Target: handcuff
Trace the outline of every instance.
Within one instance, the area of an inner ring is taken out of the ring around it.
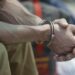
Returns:
[[[48,37],[49,37],[48,41],[44,41],[44,45],[46,46],[50,45],[54,36],[54,23],[50,21],[45,20],[41,23],[39,24],[42,25],[49,24],[50,28],[50,33]]]

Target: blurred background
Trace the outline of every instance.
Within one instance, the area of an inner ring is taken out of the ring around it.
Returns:
[[[67,23],[75,24],[75,0],[19,0],[24,6],[25,7],[32,13],[42,18],[51,21],[49,20],[61,19],[59,18],[64,18],[69,22]],[[48,48],[44,47],[43,43],[32,43],[35,57],[36,62],[38,70],[40,75],[75,75],[75,59],[73,59],[69,61],[62,62],[58,62],[54,60],[53,59],[53,55],[54,55]]]

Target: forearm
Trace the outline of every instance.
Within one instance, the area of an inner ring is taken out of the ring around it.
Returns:
[[[44,21],[39,17],[31,13],[24,7],[24,9],[23,9],[25,14],[27,14],[25,16],[27,21],[30,21],[28,23],[32,24],[33,25],[37,25],[42,22]],[[27,17],[26,18],[26,16],[27,16]]]
[[[14,4],[14,6],[16,6],[19,10],[20,8],[23,13],[23,16],[24,18],[25,16],[24,21],[27,25],[31,24],[29,25],[37,25],[42,22],[42,19],[39,17],[29,12],[19,1],[15,0],[6,0],[12,4]]]
[[[38,41],[38,40],[42,41],[46,41],[47,40],[50,33],[50,29],[49,25],[35,26],[21,25],[12,25],[4,23],[3,23],[1,24],[0,25],[0,41],[4,42],[5,43],[10,43],[8,44],[13,43],[18,43],[23,42],[34,41]]]

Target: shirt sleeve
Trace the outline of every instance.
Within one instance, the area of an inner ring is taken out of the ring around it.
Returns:
[[[13,24],[3,23],[3,22],[0,22],[0,41],[6,44],[11,44],[11,43],[23,43],[24,42],[38,41],[39,39],[40,41],[45,41],[47,38],[46,37],[48,37],[48,33],[50,32],[50,30],[46,30],[45,28],[47,27],[42,27],[42,26],[28,26],[28,25],[12,25]],[[44,29],[43,28],[44,28]],[[45,29],[45,30],[44,29]]]

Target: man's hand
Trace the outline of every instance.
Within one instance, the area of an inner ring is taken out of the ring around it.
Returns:
[[[53,50],[57,55],[57,57],[56,55],[57,60],[66,60],[70,59],[74,56],[75,52],[75,48],[74,50],[75,44],[75,38],[74,34],[75,30],[75,26],[73,25],[67,25],[69,24],[65,21],[67,20],[62,19],[62,20],[55,21],[54,28],[54,34],[55,36],[53,40],[52,41],[51,45],[49,45],[49,48]]]

